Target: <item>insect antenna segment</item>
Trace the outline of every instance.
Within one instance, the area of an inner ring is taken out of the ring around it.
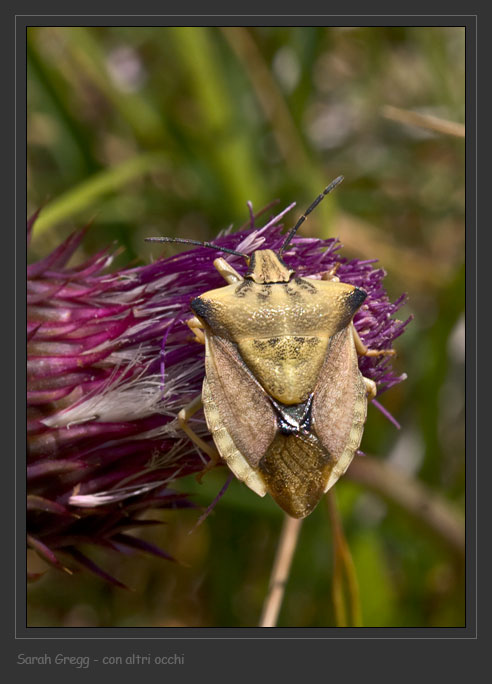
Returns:
[[[302,223],[306,220],[307,216],[311,213],[324,198],[327,195],[344,180],[344,176],[339,176],[333,180],[313,202],[299,219],[287,236],[283,244],[278,251],[279,257],[286,249]]]
[[[345,179],[342,175],[334,179],[312,203],[290,231],[278,252],[278,257],[286,250],[290,242],[303,222],[305,221],[307,217],[318,205],[324,198],[328,194]],[[231,254],[245,258],[249,263],[251,256],[244,253],[228,248],[213,244],[209,242],[175,237],[148,237],[144,241],[152,242],[190,244],[204,247]]]
[[[172,243],[191,244],[213,249],[219,251],[236,255],[244,258],[249,260],[249,255],[224,247],[207,242],[190,239],[179,238],[169,237],[150,237],[145,239],[145,241],[154,242]]]

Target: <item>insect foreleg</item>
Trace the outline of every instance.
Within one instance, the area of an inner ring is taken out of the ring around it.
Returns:
[[[219,258],[213,261],[214,266],[220,274],[227,282],[228,284],[232,284],[243,281],[244,279],[224,258]]]
[[[368,349],[361,339],[353,323],[351,325],[354,342],[358,355],[370,356],[389,355],[395,355],[395,350],[378,350]],[[369,401],[376,397],[377,393],[377,388],[376,383],[372,380],[363,376],[363,380],[366,388],[367,396]]]
[[[202,477],[221,460],[217,449],[204,441],[194,432],[188,424],[189,419],[203,406],[201,394],[195,397],[192,401],[179,412],[178,419],[180,427],[192,441],[194,443],[209,456],[210,460],[203,470],[197,476],[198,481],[201,481]]]
[[[324,281],[340,282],[340,278],[336,274],[340,266],[339,261],[328,271],[324,271],[319,274],[321,276],[321,280]],[[303,277],[308,280],[310,279],[317,280],[318,278],[313,275],[307,275]]]
[[[395,355],[395,349],[383,350],[368,349],[362,341],[353,323],[351,324],[353,337],[357,353],[360,355],[372,357],[376,356],[385,355]]]
[[[367,398],[369,401],[376,397],[377,393],[377,387],[376,383],[372,380],[363,376],[363,380],[365,385],[367,394]]]
[[[328,271],[322,273],[321,278],[323,280],[327,281],[340,282],[340,279],[336,274],[340,266],[340,262],[336,262],[332,268]]]
[[[186,323],[195,336],[194,341],[199,342],[197,343],[205,344],[205,337],[203,331],[203,326],[201,322],[197,317],[194,316],[186,321]]]

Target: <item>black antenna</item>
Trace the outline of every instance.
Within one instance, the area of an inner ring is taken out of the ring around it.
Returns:
[[[191,244],[209,248],[239,256],[249,260],[249,255],[227,248],[212,244],[208,242],[203,242],[190,239],[177,238],[167,237],[151,237],[149,238],[145,238],[145,241],[154,242],[172,243]]]
[[[306,220],[307,216],[312,212],[323,199],[328,194],[345,179],[343,176],[339,176],[331,182],[325,189],[314,201],[299,219],[294,227],[292,228],[283,244],[278,252],[279,257],[284,252],[287,247],[302,223]]]

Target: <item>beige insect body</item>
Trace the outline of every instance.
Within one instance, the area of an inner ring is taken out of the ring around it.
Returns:
[[[349,284],[295,277],[291,270],[288,281],[275,282],[260,280],[260,274],[266,274],[265,261],[273,263],[275,276],[282,271],[282,263],[274,252],[255,252],[257,267],[243,280],[203,294],[192,302],[191,307],[203,329],[206,347],[205,376],[202,397],[206,421],[220,455],[237,477],[262,496],[268,492],[289,515],[297,518],[306,516],[313,510],[323,494],[345,471],[360,443],[366,414],[366,386],[358,368],[357,356],[351,325],[352,317],[367,296],[363,291]]]
[[[219,455],[237,477],[261,497],[268,493],[293,518],[302,518],[311,513],[323,495],[347,469],[360,444],[367,410],[367,396],[376,394],[375,383],[361,375],[358,365],[358,354],[376,355],[394,352],[367,350],[358,336],[352,321],[367,295],[361,288],[340,281],[333,275],[324,280],[297,277],[280,256],[307,215],[341,180],[340,176],[316,199],[290,232],[278,253],[268,250],[258,250],[249,257],[233,250],[225,250],[245,257],[250,265],[244,278],[221,257],[213,263],[228,284],[200,295],[190,303],[195,316],[188,323],[197,340],[205,344],[205,375],[201,397],[180,412],[180,425],[192,440],[210,456],[212,463],[219,459],[213,449],[194,433],[188,424],[189,417],[203,405],[206,421]],[[153,240],[173,241],[172,237]],[[207,242],[208,247],[222,249]]]

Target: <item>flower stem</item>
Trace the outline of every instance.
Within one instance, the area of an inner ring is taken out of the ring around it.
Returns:
[[[285,588],[288,577],[302,522],[302,519],[295,519],[285,515],[282,529],[273,566],[267,595],[264,602],[262,613],[259,624],[260,627],[272,627],[276,626],[280,610],[285,592]]]
[[[333,490],[329,490],[326,497],[333,535],[334,564],[333,573],[332,592],[336,622],[338,627],[355,626],[362,626],[362,615],[358,583],[355,568],[350,550],[344,534]],[[344,579],[346,584],[347,601],[345,596],[344,585]],[[346,617],[349,612],[349,619]]]
[[[407,125],[418,127],[438,132],[439,133],[461,138],[465,138],[465,127],[463,124],[447,120],[434,116],[400,108],[389,105],[384,105],[382,112],[384,117]]]

